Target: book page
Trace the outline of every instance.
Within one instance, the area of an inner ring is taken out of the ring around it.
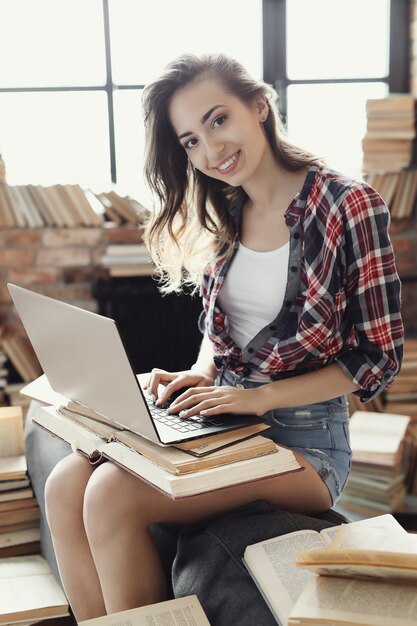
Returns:
[[[42,556],[36,556],[13,557],[0,559],[0,622],[2,616],[20,614],[25,618],[25,613],[50,607],[67,607],[67,601],[63,592],[52,573],[47,562]],[[67,614],[67,610],[58,612],[61,616]]]
[[[128,610],[97,618],[79,622],[79,626],[210,626],[196,595],[187,597],[179,598],[143,607]]]
[[[63,395],[56,392],[51,387],[45,373],[26,385],[20,390],[20,394],[43,403],[51,405],[66,405],[67,399]]]
[[[417,622],[417,595],[415,587],[409,586],[402,586],[383,582],[361,581],[323,577],[315,577],[308,582],[305,589],[300,596],[290,615],[289,624],[310,623],[314,619],[320,623],[326,620],[332,624],[341,622],[354,625],[369,626],[414,626]]]
[[[317,531],[304,530],[291,533],[249,546],[245,549],[244,562],[268,605],[275,617],[281,624],[286,625],[288,617],[292,608],[306,584],[314,574],[299,569],[294,566],[295,556],[295,550],[300,548],[311,549],[323,547],[323,541]]]
[[[353,547],[348,544],[349,538],[352,534],[357,538],[356,528],[360,531],[365,528],[380,530],[385,529],[390,532],[390,535],[407,534],[407,532],[391,514],[387,514],[345,524],[324,529],[320,533],[326,543],[330,544],[334,549]]]
[[[304,561],[297,563],[297,566],[321,575],[334,576],[375,578],[383,578],[393,580],[407,580],[411,583],[417,582],[417,535],[405,533],[392,534],[384,529],[357,528],[343,529],[344,541],[338,543],[340,549],[333,549],[332,544],[324,550],[297,552],[297,555]]]

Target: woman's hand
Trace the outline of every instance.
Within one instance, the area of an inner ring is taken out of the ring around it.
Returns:
[[[170,397],[174,393],[185,387],[209,387],[214,385],[214,380],[210,375],[193,370],[188,370],[176,372],[170,372],[157,368],[153,368],[148,381],[142,386],[149,394],[154,396],[157,405],[163,405]],[[158,385],[166,387],[158,398]]]
[[[188,418],[199,413],[204,416],[212,416],[225,413],[236,414],[253,414],[261,417],[265,412],[261,406],[261,400],[259,392],[259,388],[251,389],[244,389],[228,386],[202,386],[188,389],[175,400],[168,409],[168,413],[180,413],[180,417],[184,418]]]

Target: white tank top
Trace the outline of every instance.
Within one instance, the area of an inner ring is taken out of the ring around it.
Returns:
[[[282,307],[286,290],[289,253],[289,241],[278,249],[267,252],[260,252],[252,250],[240,244],[218,295],[218,301],[223,311],[227,314],[229,325],[229,334],[241,350],[267,325],[274,320]],[[263,381],[270,378],[259,374],[252,374],[248,379]]]

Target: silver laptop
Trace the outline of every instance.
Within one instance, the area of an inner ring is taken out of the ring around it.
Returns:
[[[207,418],[200,416],[186,420],[181,419],[152,404],[142,391],[114,320],[37,293],[9,283],[8,288],[19,315],[45,374],[53,389],[64,396],[107,417],[120,426],[136,433],[160,445],[168,445],[246,426],[263,421],[255,415],[224,415]]]

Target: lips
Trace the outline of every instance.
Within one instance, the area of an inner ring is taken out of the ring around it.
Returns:
[[[239,160],[240,155],[240,151],[238,151],[226,159],[225,159],[218,165],[214,169],[222,174],[229,173],[235,169]]]

